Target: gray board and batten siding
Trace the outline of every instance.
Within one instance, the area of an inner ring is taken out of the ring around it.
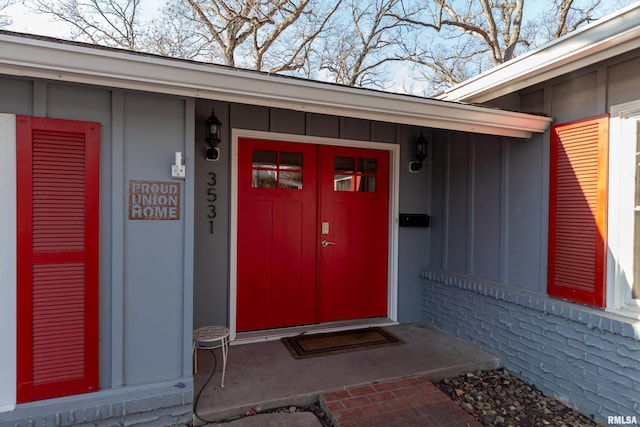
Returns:
[[[100,169],[99,368],[100,392],[20,405],[15,411],[0,414],[0,425],[14,425],[31,420],[37,425],[52,425],[56,418],[64,423],[87,422],[111,417],[115,423],[126,419],[166,425],[190,420],[193,397],[191,347],[191,335],[193,319],[191,265],[193,242],[193,178],[180,182],[180,219],[168,221],[133,221],[128,219],[128,185],[131,180],[170,181],[170,168],[175,151],[186,152],[186,162],[193,164],[194,100],[176,97],[33,79],[0,77],[0,112],[101,123]]]

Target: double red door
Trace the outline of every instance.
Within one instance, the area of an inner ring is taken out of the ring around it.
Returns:
[[[385,316],[387,312],[388,265],[388,196],[389,155],[387,151],[248,139],[240,139],[238,163],[238,250],[237,273],[237,331],[244,331],[352,319]]]

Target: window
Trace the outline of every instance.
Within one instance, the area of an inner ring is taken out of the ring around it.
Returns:
[[[607,235],[606,223],[607,211],[607,170],[608,114],[569,123],[555,125],[551,129],[548,274],[548,295],[601,308],[605,306],[606,249]]]
[[[609,252],[607,278],[607,308],[624,315],[640,318],[640,101],[615,106],[611,107],[611,135],[609,189]]]
[[[303,153],[254,150],[252,154],[252,188],[302,189],[302,183]]]
[[[359,192],[376,192],[376,185],[377,163],[377,159],[360,158],[336,156],[334,160],[334,191]]]

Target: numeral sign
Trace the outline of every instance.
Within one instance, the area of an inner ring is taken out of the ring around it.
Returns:
[[[213,220],[217,215],[215,202],[217,201],[217,197],[216,188],[217,183],[216,174],[212,172],[208,173],[209,178],[207,182],[206,192],[207,202],[208,202],[207,209],[207,217],[209,220],[209,228],[210,234],[214,234],[214,224]]]

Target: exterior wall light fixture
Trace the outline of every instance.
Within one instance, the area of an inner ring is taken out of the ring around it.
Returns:
[[[220,137],[222,124],[217,118],[214,113],[214,110],[212,110],[212,114],[205,122],[205,140],[208,145],[205,149],[205,156],[206,160],[211,161],[216,161],[220,158],[219,150],[217,146],[221,141]]]
[[[427,157],[427,147],[428,141],[426,140],[421,132],[419,137],[415,142],[415,160],[409,162],[409,168],[411,173],[418,173],[422,169],[423,163]]]

